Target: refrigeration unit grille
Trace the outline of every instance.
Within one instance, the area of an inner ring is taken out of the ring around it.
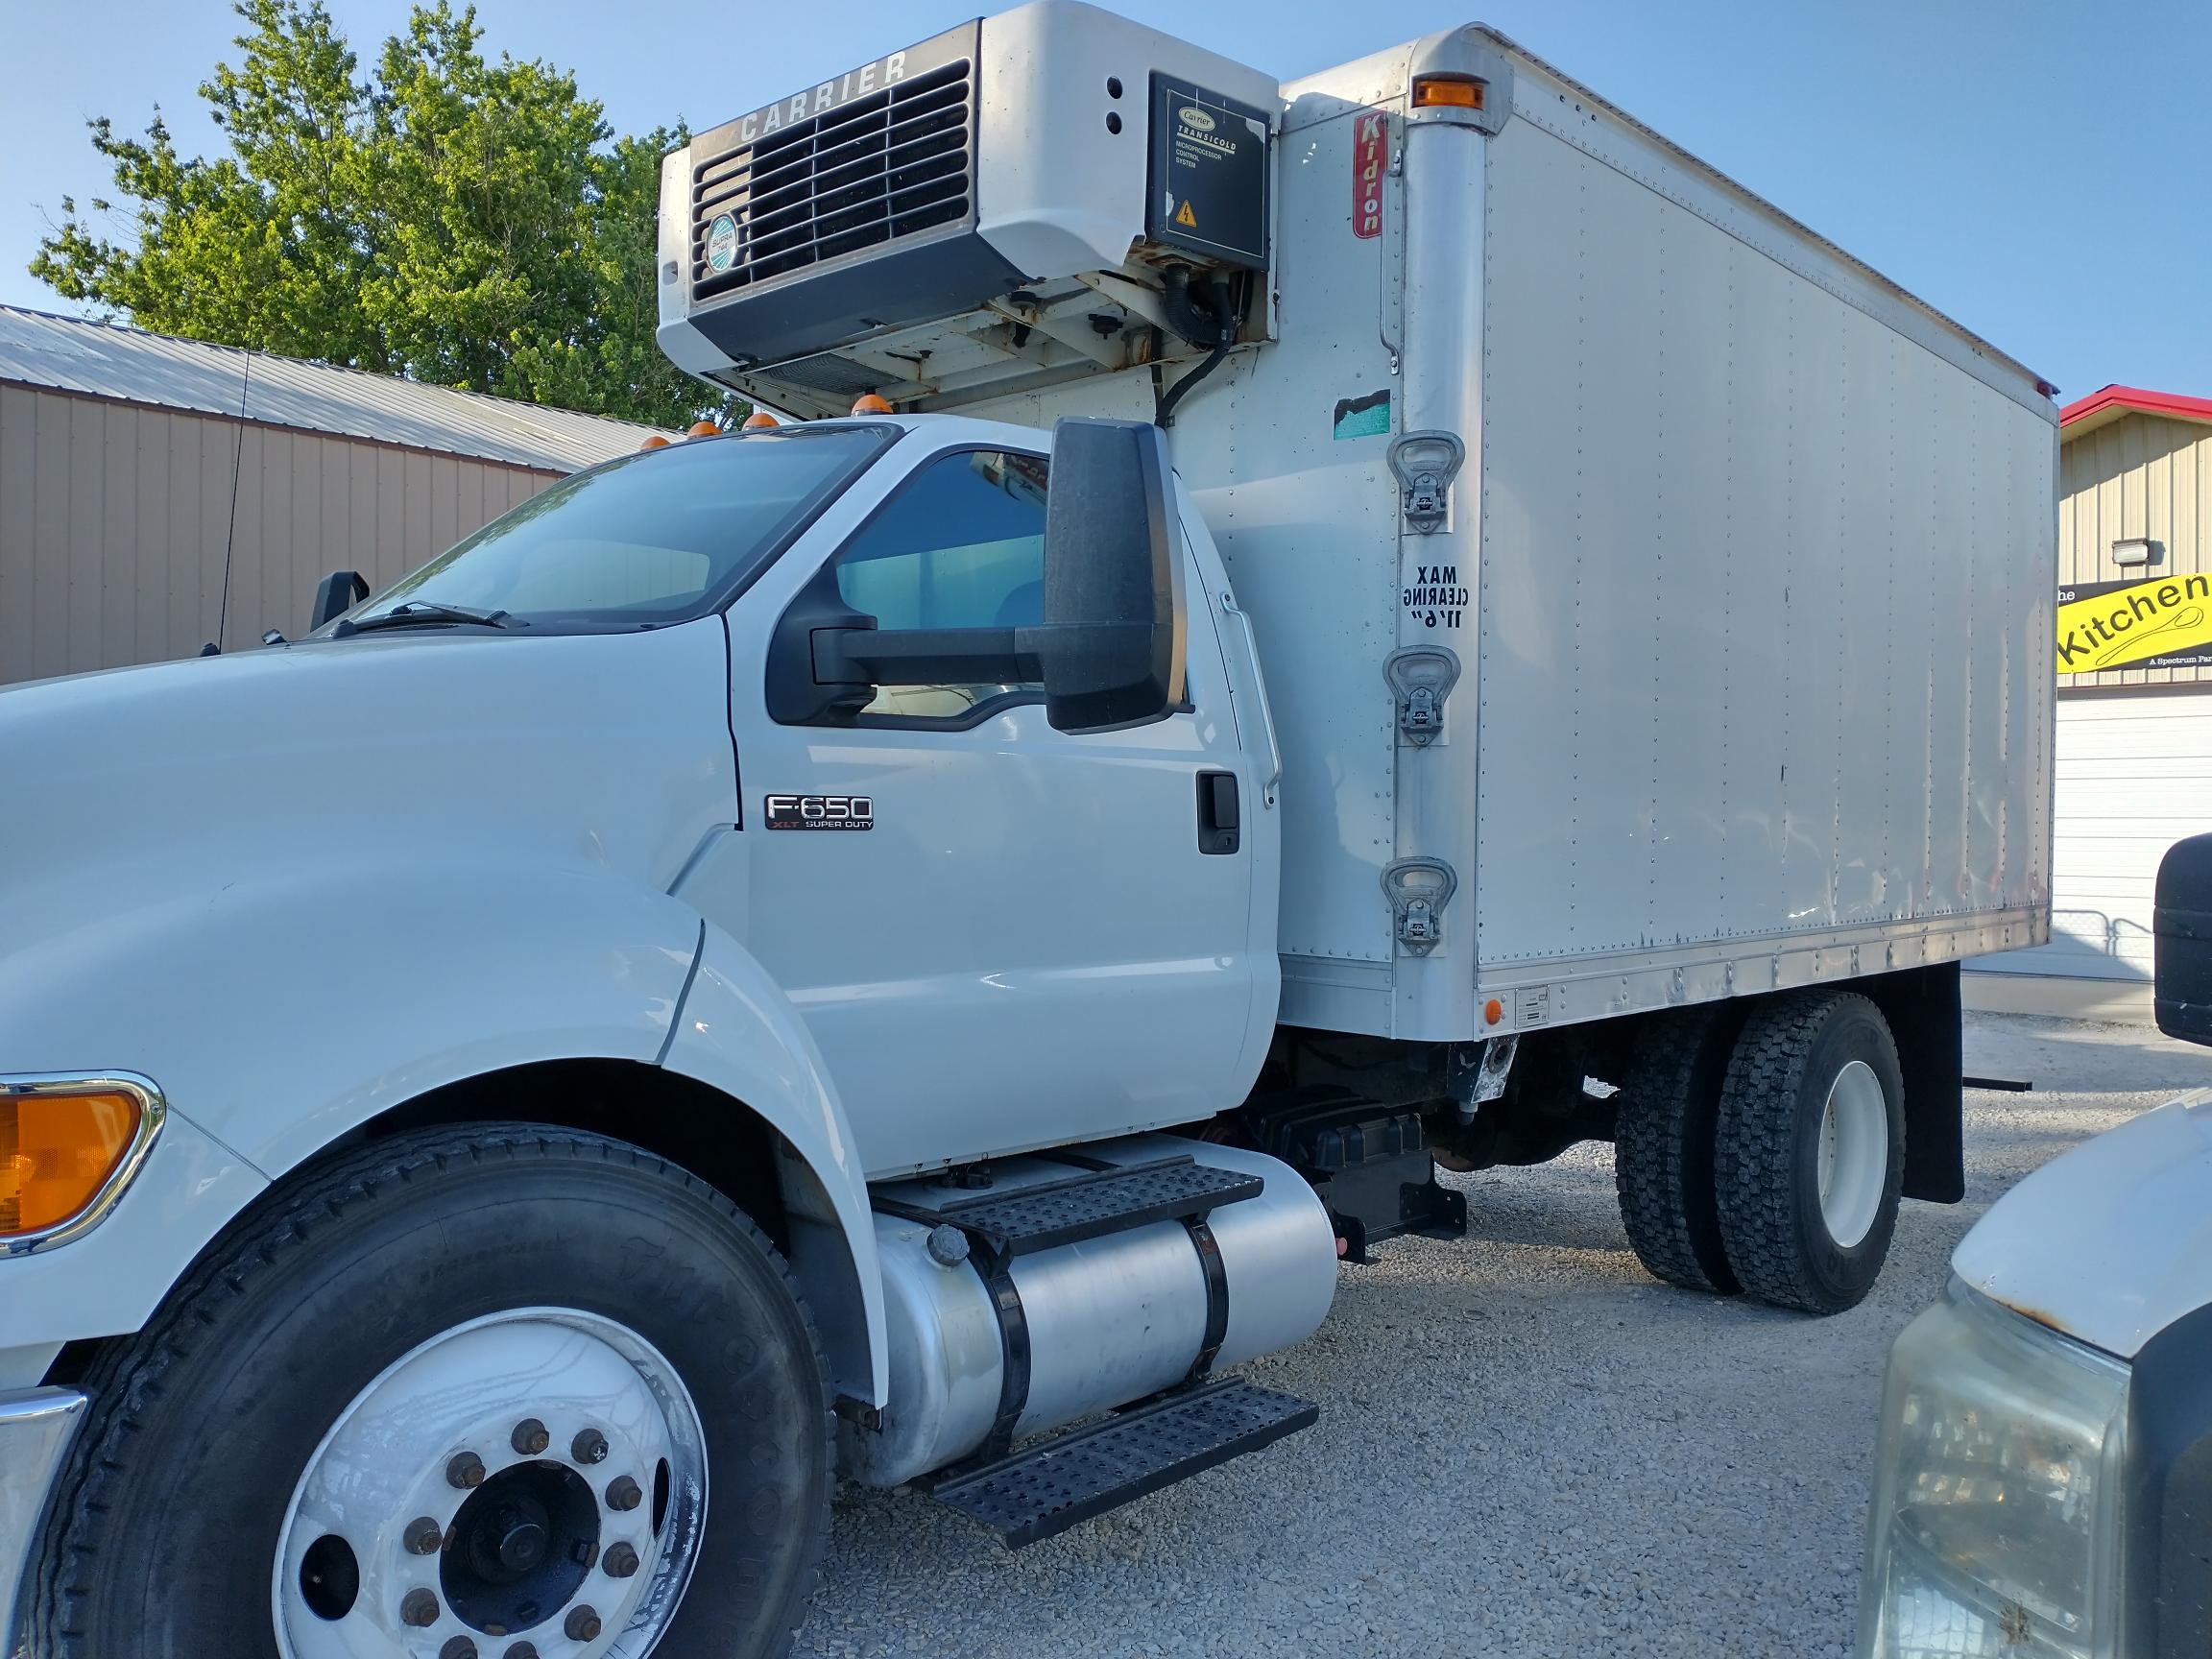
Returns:
[[[731,293],[848,254],[967,219],[972,211],[974,101],[972,64],[963,59],[695,162],[692,178],[692,290],[695,301]]]

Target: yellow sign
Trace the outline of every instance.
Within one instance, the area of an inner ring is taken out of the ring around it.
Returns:
[[[2060,588],[2056,612],[2056,664],[2059,675],[2079,674],[2144,663],[2152,659],[2158,666],[2195,666],[2212,660],[2212,575],[2177,574],[2143,582],[2088,584]]]
[[[1175,216],[1175,222],[1183,227],[1196,228],[1197,222],[1190,201],[1186,199]]]

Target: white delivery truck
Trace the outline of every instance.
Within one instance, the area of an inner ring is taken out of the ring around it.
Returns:
[[[1867,1659],[2198,1659],[2212,1648],[2212,1092],[2199,1089],[2071,1149],[2008,1190],[1958,1246],[1947,1294],[1899,1335],[1886,1380],[1857,1652]],[[2212,834],[2198,834],[2170,848],[2158,873],[2154,915],[2157,1023],[2169,1036],[2212,1046]]]
[[[1085,6],[1045,3],[950,31],[709,131],[666,161],[658,279],[674,361],[800,420],[669,446],[578,474],[373,598],[334,577],[310,637],[268,649],[0,693],[0,1580],[31,1654],[536,1659],[780,1651],[812,1583],[833,1479],[920,1481],[1019,1544],[1302,1427],[1315,1408],[1233,1374],[1322,1322],[1340,1264],[1396,1234],[1456,1234],[1465,1198],[1434,1177],[1614,1139],[1629,1238],[1660,1277],[1823,1311],[1864,1294],[1906,1195],[1960,1196],[1959,960],[2047,934],[2055,431],[2046,387],[2013,362],[1492,32],[1460,28],[1290,84]]]

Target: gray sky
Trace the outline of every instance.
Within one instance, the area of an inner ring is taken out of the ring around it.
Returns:
[[[1214,0],[1202,6],[1111,0],[1117,10],[1286,78],[1475,17],[1494,25],[2057,382],[2068,399],[2113,381],[2212,397],[2212,233],[2203,89],[2212,58],[2212,5],[2203,0],[1868,0],[1857,5],[1736,0]],[[489,49],[573,67],[620,131],[643,130],[679,115],[708,125],[975,14],[956,0],[709,0],[659,6],[569,0],[479,0]],[[135,132],[159,103],[187,153],[219,147],[195,90],[235,34],[236,19],[216,0],[105,0],[95,7],[0,0],[0,301],[67,310],[23,269],[60,196],[92,197],[108,183],[82,125],[100,112]],[[330,0],[364,62],[405,15],[404,0]]]

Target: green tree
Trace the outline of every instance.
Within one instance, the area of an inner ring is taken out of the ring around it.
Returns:
[[[472,8],[418,4],[404,32],[386,41],[369,77],[320,0],[237,0],[239,62],[219,64],[200,91],[230,150],[217,159],[181,157],[157,109],[143,137],[120,137],[106,116],[88,124],[132,234],[112,242],[70,200],[29,268],[62,297],[108,308],[148,328],[668,426],[736,409],[669,365],[653,343],[659,157],[686,137],[680,128],[617,138],[572,75],[539,60],[489,60]],[[116,213],[108,200],[92,201],[94,215]]]

